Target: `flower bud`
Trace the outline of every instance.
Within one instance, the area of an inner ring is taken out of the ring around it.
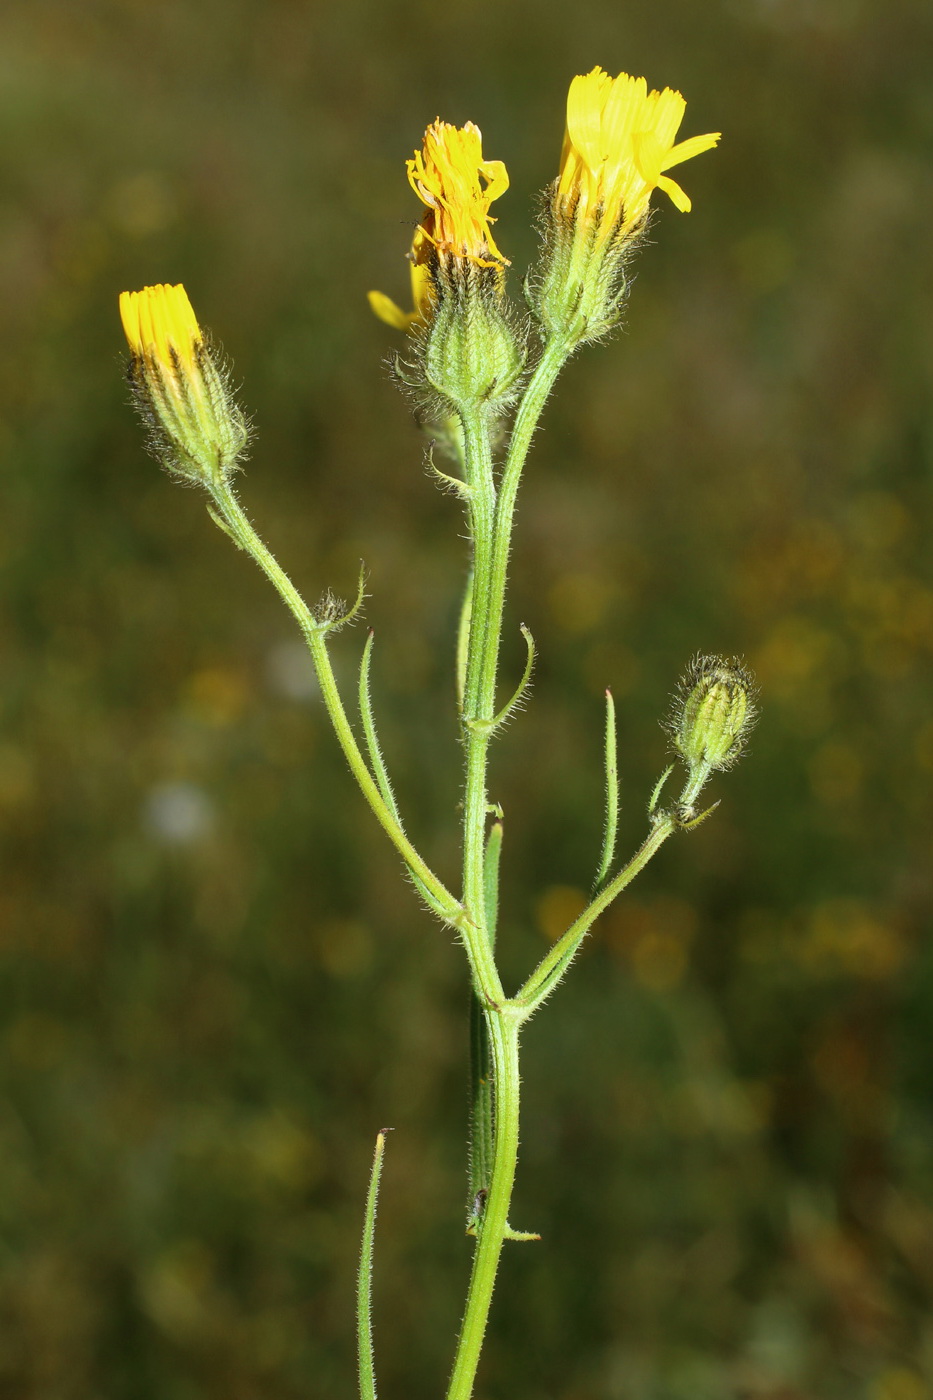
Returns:
[[[670,724],[675,746],[688,765],[690,776],[682,801],[690,806],[711,773],[728,769],[740,756],[755,718],[755,685],[751,673],[737,660],[729,661],[716,657],[696,656],[682,682]]]
[[[213,357],[183,286],[157,285],[138,292],[122,292],[120,299],[120,315],[132,354],[128,374],[138,409],[150,432],[150,448],[167,469],[188,480],[208,485],[230,475],[245,450],[249,433],[244,415],[232,397],[222,368]]]
[[[445,399],[457,411],[485,406],[494,411],[503,409],[511,402],[525,365],[524,348],[505,311],[496,270],[467,265],[456,269],[456,276],[441,275],[437,307],[423,346],[423,371],[427,386]]]

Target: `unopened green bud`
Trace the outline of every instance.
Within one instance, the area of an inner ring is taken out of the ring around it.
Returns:
[[[427,385],[459,412],[484,406],[496,411],[505,409],[514,399],[525,364],[524,348],[503,307],[499,269],[478,267],[468,264],[454,268],[454,275],[442,275],[439,281],[439,300],[426,338],[423,355],[423,371]]]
[[[150,431],[150,448],[167,469],[186,479],[208,485],[221,481],[233,470],[247,445],[248,429],[244,416],[232,397],[222,368],[218,365],[204,337],[183,286],[158,285],[136,293],[124,292],[120,298],[120,314],[132,355],[128,374],[139,410]]]
[[[716,657],[696,656],[681,684],[670,723],[674,744],[688,765],[690,776],[682,801],[690,806],[711,773],[729,769],[740,756],[756,716],[754,679],[748,669],[737,660],[729,661]]]

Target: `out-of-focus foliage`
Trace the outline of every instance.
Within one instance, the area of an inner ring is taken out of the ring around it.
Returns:
[[[535,695],[498,746],[495,795],[506,807],[504,959],[517,980],[574,908],[598,858],[602,687],[612,685],[619,709],[626,846],[641,838],[645,798],[665,759],[660,717],[694,650],[744,654],[762,682],[762,717],[743,765],[714,784],[723,806],[699,831],[672,843],[602,925],[571,980],[527,1032],[524,1144],[513,1221],[545,1238],[506,1253],[480,1394],[526,1400],[921,1399],[933,1388],[933,948],[930,937],[933,626],[931,440],[932,17],[926,0],[589,0],[584,4],[315,4],[308,0],[6,0],[0,25],[0,440],[4,462],[1,792],[7,855],[0,905],[4,978],[0,1139],[0,1391],[16,1400],[335,1400],[353,1394],[351,1284],[374,1132],[393,1123],[377,1241],[377,1361],[386,1396],[441,1394],[464,1287],[465,962],[419,906],[342,770],[288,620],[266,583],[209,523],[201,499],[158,474],[124,399],[117,292],[178,279],[234,360],[258,432],[242,495],[262,532],[308,594],[353,591],[359,557],[369,566],[377,706],[411,828],[452,879],[459,777],[450,670],[465,547],[456,505],[430,485],[417,432],[381,365],[392,337],[367,311],[370,286],[404,298],[414,204],[402,167],[430,119],[475,120],[513,178],[495,233],[518,274],[533,252],[534,195],[556,171],[568,79],[598,63],[685,91],[688,134],[722,128],[722,147],[684,172],[695,212],[663,211],[639,261],[626,336],[577,357],[546,415],[522,498],[507,660],[518,674],[523,620],[541,647]],[[363,640],[358,628],[334,644],[349,685]]]

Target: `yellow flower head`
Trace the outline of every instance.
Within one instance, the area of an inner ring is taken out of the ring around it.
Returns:
[[[203,336],[185,289],[182,285],[170,286],[165,284],[145,288],[142,292],[121,292],[119,304],[123,328],[133,355],[157,366],[175,382],[180,376],[193,377],[197,367],[197,350],[203,343]]]
[[[691,200],[677,183],[663,172],[717,145],[720,133],[699,136],[674,144],[687,104],[680,93],[669,89],[648,92],[646,80],[622,73],[614,79],[597,66],[587,75],[573,78],[568,95],[566,130],[555,200],[558,211],[588,222],[598,221],[597,243],[620,233],[630,232],[644,220],[654,188],[663,189],[681,212],[690,211]]]
[[[151,450],[170,470],[188,479],[211,485],[231,473],[246,446],[248,433],[245,418],[230,394],[222,367],[215,362],[183,286],[157,285],[135,292],[122,292],[119,301],[121,320],[132,355],[128,374],[139,409],[149,429]]]
[[[503,162],[483,160],[481,131],[470,121],[461,129],[437,119],[426,131],[422,149],[406,162],[410,184],[427,210],[414,236],[410,253],[413,312],[405,312],[381,292],[369,292],[370,307],[379,318],[398,329],[411,330],[429,323],[435,304],[434,269],[439,261],[449,266],[468,262],[480,267],[503,267],[507,262],[496,245],[491,230],[490,204],[507,190],[510,181]]]
[[[461,129],[437,119],[426,131],[422,150],[407,162],[408,177],[413,189],[428,209],[421,226],[425,236],[441,254],[466,259],[480,266],[502,265],[507,262],[496,246],[491,231],[490,204],[508,189],[509,178],[503,161],[483,161],[481,131],[470,121]]]

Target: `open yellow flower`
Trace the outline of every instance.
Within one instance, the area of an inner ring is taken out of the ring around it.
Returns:
[[[427,210],[415,233],[410,254],[413,311],[405,312],[381,292],[369,292],[370,307],[380,319],[399,329],[412,330],[429,322],[435,302],[434,271],[439,265],[450,271],[459,264],[502,268],[507,262],[496,245],[490,228],[494,220],[489,212],[491,204],[507,190],[510,181],[503,162],[483,160],[481,131],[470,121],[461,129],[437,119],[426,131],[422,150],[407,161],[408,180]]]
[[[632,231],[645,219],[653,189],[662,189],[683,213],[692,205],[684,190],[663,172],[717,145],[721,133],[709,133],[674,144],[687,104],[680,93],[669,89],[648,92],[646,80],[622,73],[613,79],[598,66],[586,75],[573,78],[568,95],[567,118],[560,173],[555,192],[555,212],[588,222],[598,221],[597,242]]]
[[[588,74],[575,77],[570,85],[560,173],[549,190],[543,222],[543,252],[540,268],[527,283],[532,308],[547,334],[576,345],[600,339],[620,323],[629,286],[627,266],[647,221],[652,191],[662,189],[683,212],[691,208],[689,197],[665,171],[718,144],[719,133],[709,133],[674,144],[687,105],[681,94],[670,89],[648,91],[645,79],[622,74],[613,79],[598,66]]]
[[[183,285],[160,284],[135,292],[122,292],[119,301],[121,320],[131,352],[129,376],[140,411],[150,431],[150,445],[155,455],[171,470],[187,478],[208,484],[228,475],[245,449],[248,434],[245,418],[230,394],[222,368],[214,360]]]

